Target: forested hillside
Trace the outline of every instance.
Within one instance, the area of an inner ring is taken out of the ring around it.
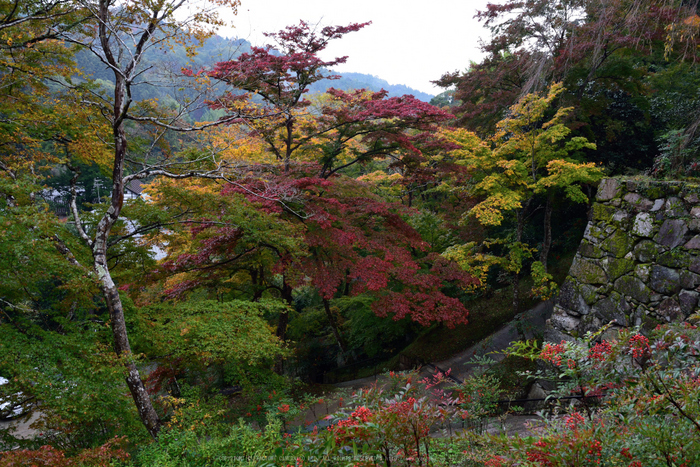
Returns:
[[[162,105],[169,106],[178,105],[178,100],[183,93],[193,100],[197,94],[195,90],[182,89],[174,86],[173,75],[179,75],[182,68],[210,69],[218,62],[232,59],[250,51],[251,44],[243,39],[229,39],[215,35],[207,38],[200,45],[192,41],[181,44],[174,44],[166,49],[150,49],[144,54],[141,65],[145,71],[144,80],[158,85],[134,86],[134,100],[159,99]],[[346,91],[357,89],[366,89],[377,92],[383,89],[387,91],[389,97],[396,97],[408,94],[414,95],[417,99],[427,102],[431,100],[433,96],[402,85],[391,84],[375,76],[359,73],[344,73],[334,80],[324,79],[312,84],[307,91],[312,94],[320,94],[330,87]],[[110,70],[98,57],[83,49],[75,54],[76,65],[81,75],[112,93],[114,79]],[[190,113],[189,118],[195,121],[210,121],[218,118],[217,112],[202,108]],[[163,78],[170,75],[169,79]]]
[[[700,339],[693,323],[670,323],[652,330],[603,328],[561,343],[542,343],[542,330],[531,331],[536,340],[513,344],[507,358],[497,364],[487,358],[464,382],[438,368],[426,378],[403,370],[462,352],[538,302],[555,297],[581,240],[599,180],[608,175],[693,181],[700,163],[698,45],[700,21],[695,5],[664,0],[514,1],[491,4],[476,15],[492,32],[482,45],[487,57],[459,72],[435,71],[445,92],[434,98],[368,75],[332,72],[348,58],[322,58],[328,46],[369,26],[369,22],[326,26],[298,22],[267,34],[264,46],[214,35],[222,8],[237,9],[238,0],[214,0],[191,11],[189,2],[0,1],[0,466],[393,465],[571,465],[700,466],[700,368],[696,362]],[[554,417],[530,437],[490,436],[484,428],[532,406],[523,403],[532,388],[547,388]],[[374,387],[368,379],[346,392],[330,383],[386,372]],[[696,273],[683,276],[695,288]]]

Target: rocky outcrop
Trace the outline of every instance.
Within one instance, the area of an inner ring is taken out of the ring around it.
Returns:
[[[585,233],[566,280],[562,286],[549,325],[547,340],[557,341],[583,336],[588,331],[594,331],[612,321],[615,326],[638,326],[649,329],[661,323],[684,319],[697,311],[700,294],[700,185],[678,182],[664,182],[610,179],[601,182]]]

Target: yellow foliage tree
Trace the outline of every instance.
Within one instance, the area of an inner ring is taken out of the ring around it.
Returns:
[[[538,268],[543,278],[547,276],[547,258],[551,242],[551,225],[552,201],[557,194],[563,192],[568,199],[577,203],[589,201],[580,187],[584,184],[596,183],[603,175],[603,170],[592,163],[581,162],[581,151],[597,147],[583,137],[568,138],[571,130],[563,123],[573,108],[559,108],[551,118],[546,117],[556,98],[565,89],[558,83],[551,86],[546,95],[528,94],[509,109],[508,117],[498,123],[496,134],[488,141],[482,141],[476,134],[460,129],[445,132],[445,136],[460,147],[452,157],[457,157],[457,163],[468,167],[473,175],[473,184],[467,187],[461,186],[450,189],[465,189],[482,200],[464,215],[472,216],[485,226],[499,226],[509,214],[515,218],[515,232],[508,238],[490,242],[489,246],[495,244],[505,245],[508,253],[496,261],[466,254],[463,246],[454,247],[445,253],[449,257],[460,258],[467,269],[486,268],[498,263],[514,277],[514,308],[519,307],[518,284],[523,263],[532,257],[534,248],[524,243],[522,237],[529,208],[537,195],[546,197],[544,237]],[[486,271],[477,276],[485,277]],[[473,245],[466,250],[473,250]]]

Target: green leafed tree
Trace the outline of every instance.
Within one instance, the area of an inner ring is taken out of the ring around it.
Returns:
[[[447,134],[451,141],[463,147],[459,151],[459,163],[468,167],[473,175],[473,184],[467,187],[452,187],[456,189],[467,189],[481,200],[464,215],[476,218],[481,225],[493,227],[500,226],[506,218],[513,221],[515,228],[507,237],[498,239],[496,243],[504,246],[507,253],[496,262],[512,275],[514,284],[514,309],[519,306],[518,283],[524,263],[532,257],[533,247],[523,242],[523,232],[533,204],[537,199],[544,198],[545,207],[544,226],[544,237],[540,254],[540,261],[546,274],[547,258],[551,244],[551,219],[554,198],[562,195],[574,203],[587,202],[588,198],[582,190],[582,185],[597,182],[603,175],[603,170],[592,163],[581,162],[583,150],[595,150],[595,145],[581,137],[568,138],[571,131],[565,124],[565,118],[573,109],[560,107],[551,117],[551,108],[563,88],[562,84],[554,84],[545,95],[529,94],[510,108],[509,116],[498,123],[496,133],[487,143],[466,130],[452,130]],[[460,245],[448,249],[446,256],[460,260],[477,259],[482,268],[494,263],[492,259],[481,257],[474,258],[469,252],[473,246]]]

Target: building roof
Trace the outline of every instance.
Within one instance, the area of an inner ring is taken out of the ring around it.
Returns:
[[[143,187],[141,181],[142,180],[136,179],[131,179],[128,184],[126,184],[125,188],[130,191],[137,195],[141,195],[143,191]]]

